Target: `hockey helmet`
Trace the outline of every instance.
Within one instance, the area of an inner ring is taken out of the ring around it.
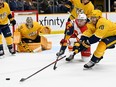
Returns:
[[[87,16],[84,14],[79,14],[77,19],[79,20],[79,19],[83,20],[87,20]]]
[[[79,14],[77,20],[79,28],[80,27],[84,26],[87,22],[87,16],[84,14]]]
[[[102,17],[102,12],[99,10],[93,10],[91,13],[91,17]]]

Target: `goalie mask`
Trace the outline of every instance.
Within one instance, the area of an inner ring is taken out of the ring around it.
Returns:
[[[3,6],[4,0],[0,0],[0,8]]]
[[[33,21],[32,17],[27,17],[26,22],[26,24],[29,29],[33,27]]]

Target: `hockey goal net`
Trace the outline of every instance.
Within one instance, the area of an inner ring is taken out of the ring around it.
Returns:
[[[16,28],[20,25],[26,22],[26,18],[29,17],[33,17],[31,18],[35,21],[38,21],[38,11],[34,10],[35,11],[31,10],[33,11],[13,11],[12,14],[13,18],[14,17],[16,21],[16,25],[14,27],[10,26],[10,27],[12,34],[13,34]],[[7,50],[7,47],[6,42],[3,38],[4,49]],[[15,44],[14,46],[14,50],[16,50]]]

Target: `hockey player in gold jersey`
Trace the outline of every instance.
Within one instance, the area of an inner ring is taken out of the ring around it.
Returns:
[[[90,16],[90,14],[93,9],[94,11],[94,6],[91,2],[90,0],[70,0],[66,2],[65,6],[66,8],[65,7],[66,13],[68,10],[69,12],[72,7],[71,14],[72,16],[73,14],[73,18],[71,15],[69,18],[69,20],[73,20],[73,19],[77,18],[77,17],[79,13],[83,13],[87,15],[88,19]]]
[[[80,40],[82,41],[80,43],[76,43],[76,46],[73,48],[75,49],[74,53],[77,53],[83,50],[84,50],[90,46],[90,44],[95,44],[93,43],[99,42],[99,43],[91,59],[88,63],[84,65],[84,68],[88,68],[87,69],[92,67],[102,59],[106,49],[113,47],[114,47],[114,45],[116,42],[116,24],[107,19],[102,17],[102,12],[99,10],[93,10],[91,16],[91,23],[90,23],[86,26],[88,26],[88,28],[83,34]]]
[[[12,16],[10,12],[10,10],[9,5],[5,2],[3,1],[5,0],[0,0],[0,56],[3,56],[4,54],[4,52],[2,40],[2,33],[4,37],[5,37],[6,41],[9,51],[11,54],[15,54],[15,51],[13,50],[13,46],[12,43],[13,45],[12,35],[10,29],[8,25],[8,19],[13,26],[17,23],[16,22]]]
[[[41,25],[37,22],[33,21],[32,17],[27,17],[26,22],[25,24],[21,24],[16,30],[14,34],[14,43],[16,44],[17,42],[18,46],[18,50],[21,52],[26,51],[24,52],[29,52],[33,51],[33,47],[35,50],[35,46],[36,48],[37,46],[41,48],[40,46],[43,45],[41,46],[45,48],[43,49],[48,49],[47,46],[49,44],[46,38],[42,36],[40,36],[40,32],[50,34],[51,30],[50,28],[46,27],[45,27]],[[30,43],[31,45],[31,47],[27,46],[27,43]],[[38,43],[42,42],[41,43],[41,44]],[[19,37],[18,39],[16,38]],[[34,44],[35,43],[37,44]]]
[[[65,7],[66,6],[65,10],[67,11],[71,10],[69,9],[72,8],[70,18],[69,16],[68,21],[66,24],[66,28],[68,27],[68,24],[67,26],[68,22],[70,22],[72,20],[76,19],[78,17],[78,13],[79,14],[85,13],[83,14],[87,15],[88,19],[89,18],[92,10],[94,10],[94,7],[92,3],[90,2],[92,1],[86,0],[68,0],[70,1],[66,2],[66,3]],[[65,33],[64,40],[66,40],[66,41],[70,38],[68,36],[72,35],[73,33],[73,29],[70,29],[70,31],[68,30],[67,32],[67,29],[65,29],[64,35]],[[61,43],[61,46],[60,51],[55,54],[58,56],[59,56],[63,54],[64,54],[64,50],[66,49],[66,46],[63,46]],[[58,54],[60,55],[57,55]]]

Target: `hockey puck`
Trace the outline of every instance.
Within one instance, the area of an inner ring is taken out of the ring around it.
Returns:
[[[6,78],[6,80],[10,80],[10,78]]]

